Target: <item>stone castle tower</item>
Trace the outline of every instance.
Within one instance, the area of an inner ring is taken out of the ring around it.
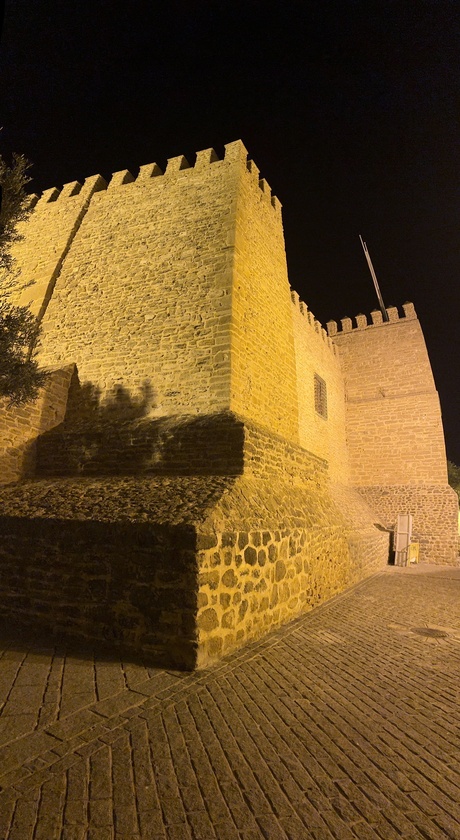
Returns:
[[[36,403],[20,410],[4,406],[0,414],[0,520],[3,593],[0,616],[15,613],[16,621],[144,652],[156,662],[183,667],[202,666],[323,601],[388,564],[390,533],[398,512],[411,512],[425,562],[455,563],[457,554],[457,499],[448,486],[440,406],[422,333],[412,305],[389,309],[389,324],[375,312],[369,325],[364,315],[329,325],[327,333],[289,287],[280,206],[240,141],[228,144],[223,161],[210,149],[198,153],[193,167],[183,156],[169,160],[164,175],[156,164],[142,166],[136,179],[127,171],[116,173],[108,184],[99,176],[45,192],[37,202],[14,254],[24,279],[35,281],[15,298],[30,307],[44,326],[38,361],[53,373]]]

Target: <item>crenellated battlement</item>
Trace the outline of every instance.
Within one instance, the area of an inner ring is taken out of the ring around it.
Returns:
[[[369,323],[366,315],[362,314],[355,315],[355,326],[353,323],[353,319],[348,317],[342,318],[339,326],[337,322],[333,320],[327,322],[326,326],[328,335],[331,338],[355,331],[361,331],[370,328],[385,326],[401,321],[416,320],[417,317],[413,303],[407,302],[402,307],[404,315],[401,315],[398,307],[392,306],[386,308],[389,320],[384,322],[381,310],[374,310],[370,313],[371,323]]]
[[[327,331],[308,308],[306,304],[301,300],[297,292],[291,289],[291,300],[296,311],[301,315],[305,322],[305,326],[320,336],[323,341],[331,350],[335,355],[337,351],[335,346],[330,336]]]
[[[93,186],[94,178],[98,179],[98,185],[92,192],[104,190],[112,192],[127,185],[139,186],[143,187],[153,179],[161,178],[168,179],[186,176],[194,172],[201,172],[214,164],[231,164],[240,163],[245,166],[251,179],[260,191],[261,195],[273,208],[277,213],[281,214],[281,204],[277,197],[273,195],[270,187],[267,181],[259,176],[259,170],[252,160],[248,160],[248,153],[242,142],[239,140],[225,145],[224,157],[220,158],[212,147],[197,152],[192,165],[184,155],[176,156],[168,159],[164,170],[155,162],[140,166],[136,174],[127,169],[114,172],[108,182],[99,175],[88,177],[82,184],[78,181],[73,181],[61,187],[52,187],[44,191],[40,196],[35,194],[30,196],[30,206],[40,209],[48,204],[74,198],[87,190],[89,185]]]

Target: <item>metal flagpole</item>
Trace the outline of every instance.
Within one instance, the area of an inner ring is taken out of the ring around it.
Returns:
[[[376,275],[373,266],[366,244],[362,238],[360,234],[359,236],[368,265],[373,281],[379,304],[382,314],[383,320],[387,322],[389,321],[388,313],[387,313],[380,290]]]

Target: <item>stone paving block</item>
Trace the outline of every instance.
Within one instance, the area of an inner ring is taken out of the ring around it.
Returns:
[[[413,826],[413,830],[417,832],[420,837],[427,838],[430,840],[446,840],[446,837],[451,837],[445,830],[435,825],[432,820],[428,820],[422,813],[412,811],[410,814],[410,818]]]
[[[87,829],[85,825],[80,823],[69,823],[63,825],[62,834],[60,840],[86,840],[87,836]]]
[[[381,840],[381,836],[375,831],[373,827],[363,822],[359,822],[352,825],[352,831],[355,837],[361,840]]]
[[[89,758],[89,770],[88,777],[90,789],[89,788],[90,801],[102,799],[107,800],[111,799],[113,790],[112,783],[112,755],[111,750],[108,746],[104,746]]]
[[[77,690],[78,684],[73,685],[67,685],[66,691],[61,693],[59,712],[60,718],[68,716],[95,703],[97,699],[94,686],[85,691]]]
[[[7,797],[0,795],[0,836],[6,838],[13,818],[17,800],[17,796],[11,794]]]
[[[100,734],[98,740],[106,744],[111,744],[123,737],[125,732],[127,731],[122,725],[118,725],[117,727],[112,730],[108,730],[105,734]]]
[[[111,827],[113,824],[113,803],[111,798],[104,799],[100,798],[96,799],[91,798],[89,805],[89,816],[90,824],[94,827]]]
[[[41,706],[39,711],[38,724],[40,728],[45,728],[55,722],[57,718],[58,714],[59,706],[58,708],[59,695],[57,695],[55,702],[51,701],[44,702]]]
[[[60,720],[48,728],[47,732],[56,738],[64,741],[78,735],[93,726],[101,722],[100,716],[93,711],[88,709],[84,709]]]
[[[257,815],[257,823],[260,830],[260,835],[266,840],[287,840],[288,835],[285,832],[278,821],[278,819],[274,819],[273,814],[272,816],[262,815]]]
[[[145,809],[139,808],[139,813],[140,833],[142,840],[165,840],[166,836],[166,830],[164,826],[163,815],[161,809]]]
[[[166,835],[169,840],[192,840],[193,835],[190,827],[186,824],[173,824],[166,826]]]
[[[187,809],[187,815],[188,821],[192,829],[192,835],[195,840],[216,840],[216,834],[214,826],[209,817],[208,813],[202,809],[195,811]]]
[[[103,722],[97,724],[87,729],[81,734],[82,742],[86,743],[93,740],[98,739],[101,735],[105,735],[109,731],[107,725],[107,721],[103,719]]]
[[[113,840],[114,836],[112,828],[102,827],[103,828],[93,827],[90,826],[88,830],[87,836],[87,840]]]
[[[28,768],[23,766],[15,769],[2,775],[0,781],[0,790],[5,791],[12,786],[26,778],[30,776],[31,772]]]
[[[68,753],[75,750],[78,747],[85,742],[83,734],[78,734],[80,735],[75,735],[66,740],[62,741],[56,741],[56,745],[54,746],[52,751],[58,756],[63,756]]]
[[[460,808],[456,819],[444,814],[439,814],[433,817],[432,822],[443,831],[444,831],[449,840],[460,840]]]
[[[33,732],[37,719],[38,712],[25,714],[25,713],[0,717],[0,745],[4,745],[23,735]]]
[[[28,837],[32,837],[34,832],[37,821],[40,799],[41,794],[39,789],[35,789],[28,797],[18,801],[9,835],[8,840],[13,840],[16,836],[17,840],[22,840]]]
[[[459,677],[457,647],[454,659],[448,659],[448,649],[407,641],[400,634],[390,647],[385,627],[396,618],[394,602],[402,593],[379,580],[370,581],[356,592],[276,633],[276,643],[254,646],[254,652],[222,661],[219,667],[192,677],[152,673],[114,662],[103,672],[108,681],[112,664],[128,687],[114,698],[127,697],[110,718],[98,714],[100,701],[37,732],[32,732],[0,749],[3,783],[10,785],[7,799],[0,793],[1,831],[13,815],[16,798],[30,814],[30,797],[39,797],[57,815],[54,823],[44,818],[42,836],[77,837],[139,838],[181,836],[192,840],[213,830],[216,840],[279,837],[324,840],[352,837],[356,840],[457,840],[460,740],[452,691]],[[432,585],[403,596],[420,626],[434,604]],[[86,823],[89,802],[108,801],[119,821],[116,836],[113,827]],[[174,680],[163,689],[163,699],[136,689],[160,677]],[[435,623],[453,627],[453,620],[439,614]],[[78,666],[94,674],[93,661]],[[134,707],[130,693],[132,688],[141,701]],[[450,609],[457,615],[458,601],[453,597]],[[21,764],[8,770],[7,757]]]
[[[7,772],[37,757],[42,753],[46,753],[54,747],[58,742],[53,736],[48,733],[37,731],[10,743],[0,749],[0,756],[1,770]]]
[[[28,775],[18,782],[15,782],[12,789],[13,791],[22,795],[27,794],[27,792],[49,781],[51,777],[50,768],[44,768],[46,769]]]
[[[79,761],[80,757],[77,753],[69,753],[58,760],[49,767],[50,772],[54,774],[62,772],[67,770]]]
[[[98,751],[105,744],[98,740],[94,740],[96,741],[91,741],[82,745],[75,750],[77,755],[85,758],[90,756],[94,753]]]
[[[115,696],[99,702],[93,707],[98,714],[108,718],[114,716],[119,715],[128,709],[135,707],[143,703],[147,696],[135,691],[127,690]]]

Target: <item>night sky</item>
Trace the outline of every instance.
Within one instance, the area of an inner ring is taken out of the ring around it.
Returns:
[[[455,0],[362,2],[225,0],[125,2],[114,0],[9,0],[6,7],[0,63],[1,153],[22,152],[34,163],[32,192],[98,173],[108,178],[111,172],[155,161],[163,168],[168,157],[185,154],[193,164],[195,151],[212,146],[222,155],[224,143],[241,138],[282,204],[290,282],[321,322],[372,311],[377,302],[358,236],[366,240],[387,306],[413,301],[423,327],[442,404],[449,458],[460,465],[459,400],[460,277],[460,4]],[[416,399],[407,410],[417,411]]]

